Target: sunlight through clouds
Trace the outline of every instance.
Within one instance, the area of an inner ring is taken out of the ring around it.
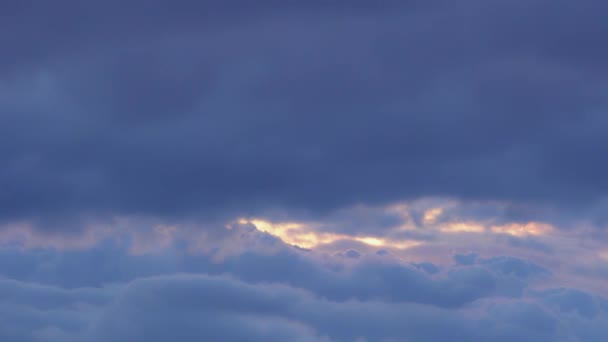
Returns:
[[[248,219],[241,218],[237,222],[240,224],[252,224],[259,230],[267,233],[279,238],[286,243],[304,248],[313,248],[322,245],[332,244],[338,241],[356,241],[370,246],[377,247],[401,249],[406,249],[423,244],[419,241],[405,240],[400,240],[396,241],[380,237],[368,236],[353,236],[345,234],[340,234],[320,232],[314,230],[314,224],[310,227],[303,223],[285,222],[287,223],[276,223],[258,218]]]
[[[438,218],[443,212],[443,208],[433,208],[426,211],[425,211],[423,219],[423,223],[426,225],[430,225],[436,223],[436,222]]]
[[[491,231],[495,233],[507,234],[520,237],[524,237],[530,235],[544,235],[549,234],[554,231],[554,227],[549,224],[538,222],[529,222],[524,224],[512,223],[504,225],[497,225],[491,227]]]
[[[441,232],[448,233],[482,233],[486,231],[486,227],[482,224],[477,222],[470,221],[468,222],[454,222],[441,225],[439,229]]]

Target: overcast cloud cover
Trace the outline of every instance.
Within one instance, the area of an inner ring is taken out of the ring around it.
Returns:
[[[0,0],[0,341],[602,341],[608,339],[608,176],[608,19],[608,2],[599,0],[330,1],[226,0],[143,1]]]

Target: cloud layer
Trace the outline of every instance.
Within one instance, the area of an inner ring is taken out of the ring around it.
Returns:
[[[594,341],[608,339],[607,244],[608,163],[603,156],[608,146],[608,93],[607,2],[598,0],[572,2],[542,0],[284,1],[272,0],[96,1],[0,1],[0,341],[447,341]]]
[[[574,213],[586,210],[603,219],[599,210],[606,195],[606,165],[600,156],[606,144],[606,50],[601,42],[608,28],[603,17],[605,2],[589,0],[577,5],[547,1],[487,3],[473,0],[451,4],[443,1],[370,4],[362,2],[314,2],[282,4],[265,0],[255,4],[183,1],[163,4],[109,2],[84,4],[64,0],[35,6],[3,5],[11,19],[4,22],[0,109],[3,173],[0,179],[2,218],[10,221],[40,218],[48,228],[92,216],[140,214],[158,216],[258,214],[272,207],[320,213],[358,203],[375,204],[436,195],[477,200],[489,199],[552,206]]]
[[[352,264],[335,257],[322,263],[308,252],[287,249],[275,254],[246,253],[217,263],[204,256],[190,256],[176,251],[162,255],[129,256],[122,250],[105,246],[94,251],[66,252],[36,252],[4,248],[3,256],[39,265],[35,270],[25,265],[0,264],[0,295],[3,299],[0,309],[4,321],[0,333],[4,341],[105,341],[109,340],[160,341],[211,339],[231,340],[364,341],[416,340],[439,341],[455,337],[469,341],[533,339],[561,341],[601,339],[607,333],[608,301],[587,292],[564,288],[536,290],[532,284],[552,275],[546,269],[520,259],[507,257],[473,259],[444,266],[399,263],[387,256],[366,256]]]

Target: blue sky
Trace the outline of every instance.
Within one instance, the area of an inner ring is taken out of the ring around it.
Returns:
[[[216,0],[188,1],[2,1],[0,14],[0,341],[490,341],[599,341],[608,338],[608,177],[608,115],[608,26],[606,1],[493,0],[333,1]]]

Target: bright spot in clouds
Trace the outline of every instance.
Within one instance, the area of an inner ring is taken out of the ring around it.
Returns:
[[[508,234],[520,237],[531,235],[545,235],[553,231],[555,229],[550,225],[545,223],[535,222],[529,222],[524,224],[512,223],[509,224],[492,226],[491,229],[492,232],[497,233]]]
[[[405,249],[420,245],[423,243],[410,240],[392,240],[380,237],[368,236],[353,236],[345,234],[328,233],[315,231],[314,226],[301,223],[290,222],[276,223],[266,220],[256,218],[248,219],[241,218],[237,222],[240,224],[252,224],[259,230],[274,236],[286,243],[304,248],[313,248],[321,245],[330,244],[339,241],[353,241],[362,243],[370,246],[377,247],[401,249]]]
[[[475,222],[452,222],[441,226],[439,231],[446,233],[460,233],[464,232],[471,233],[480,233],[485,232],[485,228],[482,224]]]
[[[433,208],[428,210],[424,213],[423,222],[426,225],[434,224],[437,220],[438,217],[443,213],[443,209],[441,208]]]

